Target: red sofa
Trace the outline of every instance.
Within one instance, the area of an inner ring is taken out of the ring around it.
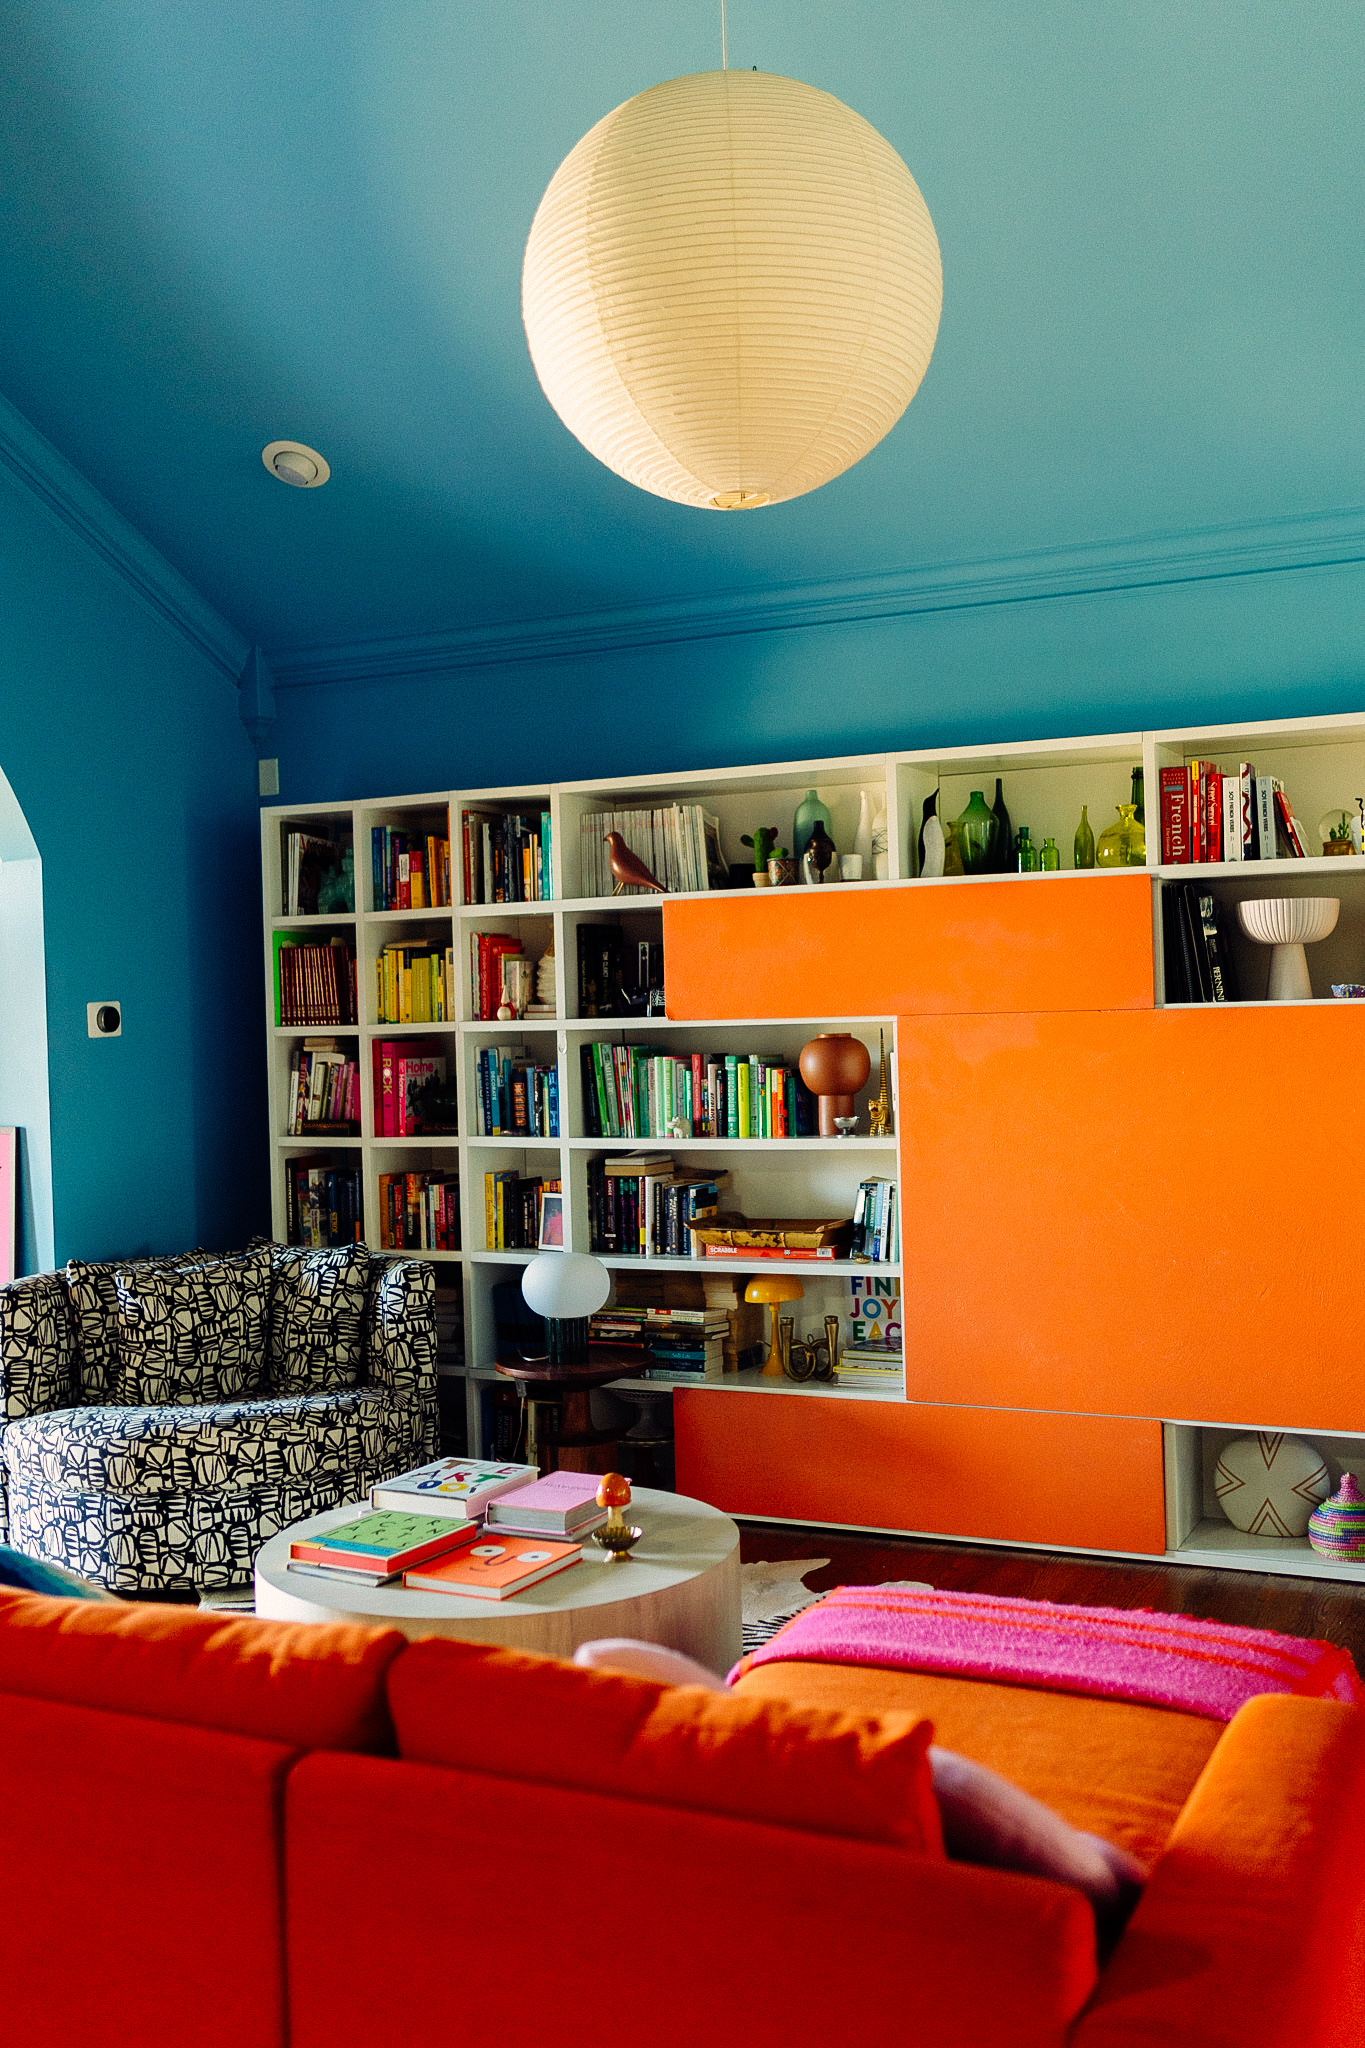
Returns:
[[[366,2048],[445,2038],[597,2046],[618,2036],[670,2048],[743,2040],[747,2048],[901,2041],[919,2048],[1118,2048],[1118,2044],[1279,2048],[1354,2037],[1365,2005],[1365,1710],[1282,1698],[1254,1700],[1214,1743],[1117,1952],[1098,1975],[1089,1907],[1067,1887],[945,1861],[925,1758],[929,1727],[912,1708],[862,1713],[829,1701],[830,1667],[766,1665],[730,1697],[581,1669],[553,1660],[379,1630],[289,1625],[0,1592],[0,1743],[8,1763],[0,1820],[8,1887],[0,1934],[5,2038],[29,2048],[126,2041],[147,2048]],[[982,1687],[982,1725],[1000,1716]]]

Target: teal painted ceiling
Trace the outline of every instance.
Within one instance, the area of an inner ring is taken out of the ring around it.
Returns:
[[[661,78],[718,64],[718,0],[6,0],[0,90],[0,390],[251,639],[273,649],[424,634],[682,596],[900,570],[1359,504],[1365,499],[1363,8],[1330,0],[782,0],[730,0],[730,62],[805,78],[852,104],[901,151],[925,193],[943,248],[946,302],[937,350],[918,398],[887,440],[849,474],[807,498],[752,514],[703,514],[655,500],[608,473],[570,437],[540,394],[519,323],[520,258],[536,202],[565,152],[609,108]],[[290,491],[266,475],[259,450],[285,436],[317,445],[333,466],[325,490]]]

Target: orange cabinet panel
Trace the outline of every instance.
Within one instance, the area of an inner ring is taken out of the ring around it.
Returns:
[[[662,903],[668,1013],[673,1018],[805,1017],[1150,1008],[1153,1001],[1152,883],[1146,874],[1097,873],[1069,879],[977,881],[878,890],[840,887],[738,892]]]
[[[1365,1149],[1365,1003],[901,1020],[899,1028],[906,1386],[913,1398],[1304,1428],[1365,1429],[1365,1363],[1361,1363],[1361,1219],[1353,1172]]]
[[[972,1539],[1151,1553],[1165,1550],[1160,1426],[1152,1421],[755,1392],[684,1390],[674,1396],[678,1490],[743,1516],[903,1530]]]

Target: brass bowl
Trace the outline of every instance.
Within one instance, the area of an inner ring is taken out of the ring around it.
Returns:
[[[641,1538],[644,1532],[641,1527],[634,1525],[625,1525],[615,1530],[604,1527],[592,1531],[593,1541],[609,1553],[612,1562],[627,1560],[631,1549]]]

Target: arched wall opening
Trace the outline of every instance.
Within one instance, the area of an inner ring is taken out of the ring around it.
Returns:
[[[49,1270],[55,1264],[41,855],[18,802],[4,774],[0,771],[0,1126],[18,1129],[18,1229],[15,1270],[21,1274]]]

